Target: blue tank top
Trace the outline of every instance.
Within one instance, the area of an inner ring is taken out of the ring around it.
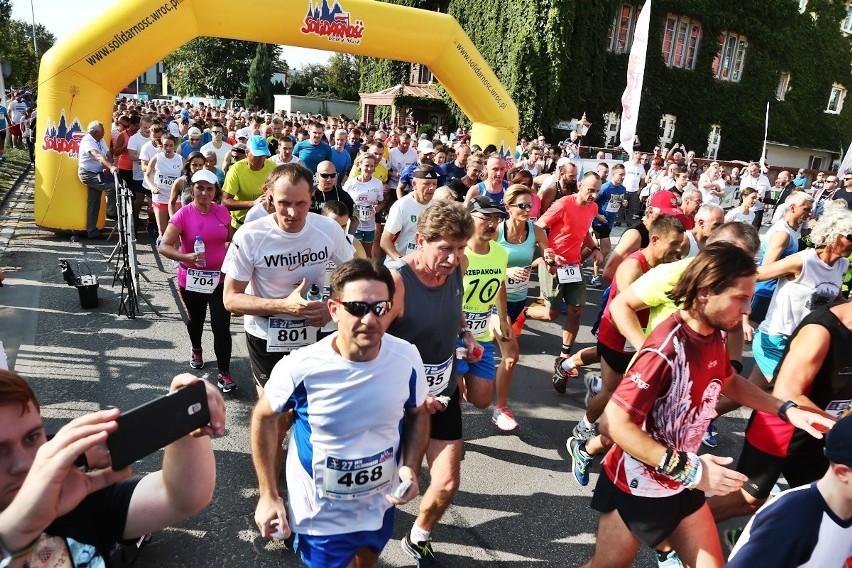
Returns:
[[[505,191],[508,187],[508,182],[504,179],[501,183],[501,191],[498,193],[492,193],[487,190],[484,182],[479,182],[477,186],[479,190],[479,195],[488,197],[498,204],[501,210],[505,211],[504,195]]]
[[[789,243],[782,252],[778,260],[782,259],[799,252],[799,233],[783,220],[775,224],[768,230],[762,243],[756,259],[758,266],[762,266],[767,246],[772,235],[777,232],[787,232],[790,238]],[[778,279],[772,279],[767,281],[757,282],[755,286],[755,296],[769,298],[771,298],[777,285]]]
[[[517,244],[507,241],[505,237],[505,222],[501,223],[498,228],[497,242],[508,252],[508,267],[524,267],[531,270],[531,263],[533,259],[536,242],[533,223],[527,221],[527,237],[524,242]],[[526,300],[529,284],[529,273],[527,273],[526,278],[516,279],[510,277],[506,278],[507,302],[517,302]]]
[[[387,332],[414,345],[418,350],[422,358],[430,394],[452,396],[456,390],[455,363],[456,342],[462,317],[463,283],[460,266],[447,278],[444,284],[436,287],[429,287],[422,283],[410,266],[403,261],[388,262],[388,267],[399,272],[405,286],[405,294],[403,315],[392,322]]]

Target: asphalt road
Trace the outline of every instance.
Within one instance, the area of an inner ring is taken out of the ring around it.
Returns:
[[[188,360],[190,350],[170,261],[164,266],[149,237],[140,235],[137,245],[144,300],[141,315],[134,320],[118,314],[120,288],[112,283],[115,263],[107,262],[116,241],[74,241],[34,226],[31,175],[10,195],[0,210],[0,263],[7,271],[6,285],[0,289],[0,339],[4,343],[11,368],[30,379],[41,402],[48,429],[54,431],[70,418],[111,404],[127,410],[164,392],[174,374],[191,371]],[[572,479],[565,440],[583,411],[583,381],[570,384],[566,395],[557,395],[550,384],[553,360],[561,342],[557,324],[529,321],[520,342],[522,355],[511,390],[510,405],[521,426],[515,433],[503,434],[490,423],[490,412],[463,405],[465,438],[461,488],[440,525],[433,531],[434,547],[444,566],[473,567],[579,566],[592,556],[598,515],[588,505],[601,466],[595,464],[589,487],[581,487]],[[240,317],[232,320],[234,343],[232,373],[240,389],[227,398],[227,435],[214,441],[218,467],[217,485],[212,504],[202,513],[176,527],[156,533],[137,564],[142,567],[217,566],[299,566],[298,560],[283,544],[262,541],[252,519],[258,491],[249,449],[248,421],[255,399]],[[76,290],[64,283],[58,266],[59,258],[80,261],[100,278],[99,307],[82,311]],[[397,510],[394,537],[383,552],[379,566],[408,566],[414,563],[400,549],[398,540],[410,527],[418,509],[417,500]],[[719,455],[739,455],[745,414],[719,420]],[[577,347],[592,344],[589,326],[600,302],[600,290],[590,290]],[[140,474],[159,468],[161,452],[138,463],[133,469]],[[651,552],[642,550],[634,566],[656,566]],[[212,335],[204,334],[204,352],[212,358]],[[429,479],[424,468],[421,486]]]

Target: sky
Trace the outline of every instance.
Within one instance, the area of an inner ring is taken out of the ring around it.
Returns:
[[[12,0],[12,18],[32,22],[34,9],[36,23],[43,25],[60,40],[81,28],[96,15],[120,4],[121,0]],[[292,69],[311,63],[326,63],[333,52],[324,51],[295,47],[283,46],[283,57]]]

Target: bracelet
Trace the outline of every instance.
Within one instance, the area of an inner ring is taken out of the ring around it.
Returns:
[[[664,474],[669,466],[669,463],[672,458],[674,451],[671,447],[667,447],[665,453],[662,457],[656,468],[656,473]]]
[[[465,334],[471,333],[471,329],[467,326],[466,326],[462,328],[461,328],[458,333],[459,338],[462,339]]]
[[[790,408],[798,408],[798,404],[791,400],[788,400],[781,405],[778,411],[778,417],[785,422],[789,423],[789,419],[787,413]]]
[[[594,246],[591,250],[592,252],[599,251],[601,250],[599,246]]]

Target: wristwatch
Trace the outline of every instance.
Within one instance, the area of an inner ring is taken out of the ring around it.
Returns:
[[[793,400],[788,400],[781,405],[778,411],[778,417],[784,421],[789,423],[789,419],[787,413],[790,408],[798,408],[798,406]]]
[[[467,325],[459,330],[458,335],[458,336],[461,340],[465,334],[470,333],[471,333],[471,330]]]

